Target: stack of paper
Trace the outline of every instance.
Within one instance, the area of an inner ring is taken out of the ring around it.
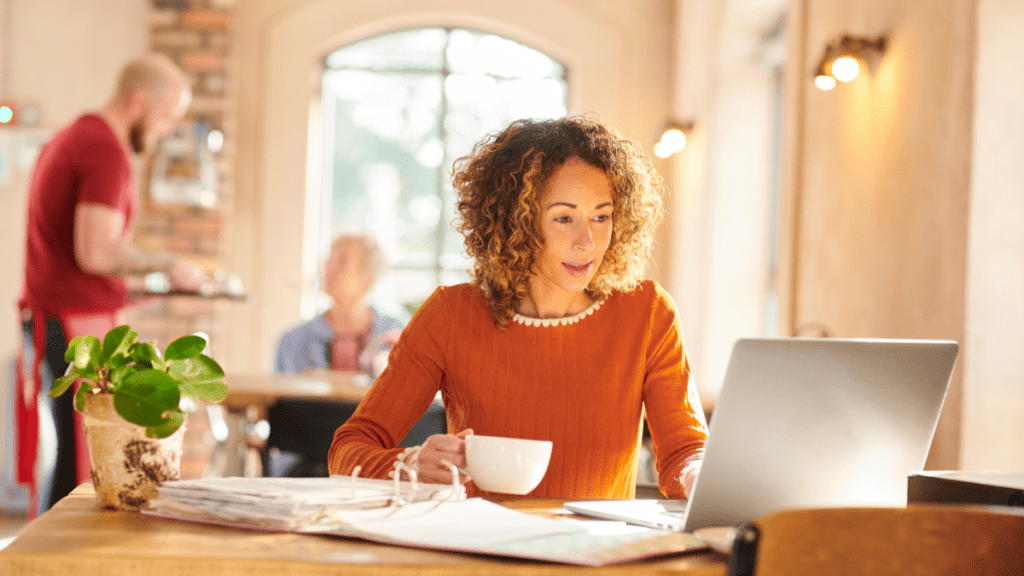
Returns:
[[[163,484],[146,514],[183,520],[227,525],[236,527],[350,537],[396,545],[527,558],[591,566],[599,566],[635,559],[706,548],[692,535],[627,525],[619,522],[585,521],[549,518],[520,512],[479,498],[466,499],[463,489],[452,495],[452,485],[419,484],[415,490],[409,482],[400,483],[400,496],[396,500],[394,480],[356,479],[342,476],[327,478],[227,478],[175,481]]]
[[[394,480],[387,480],[336,476],[329,478],[210,478],[164,482],[158,489],[158,497],[150,501],[150,509],[156,513],[240,524],[289,531],[301,531],[319,526],[325,515],[341,510],[380,508],[395,504],[432,500],[465,499],[465,490],[460,485],[456,491],[451,485],[417,483],[415,487],[408,481],[399,482],[397,499]]]

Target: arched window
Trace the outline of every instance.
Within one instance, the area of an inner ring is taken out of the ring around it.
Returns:
[[[466,281],[469,263],[463,252],[462,236],[450,228],[454,215],[454,193],[450,183],[452,162],[468,153],[483,136],[518,118],[556,118],[567,114],[566,69],[547,55],[514,41],[488,33],[464,29],[418,28],[378,35],[338,49],[326,56],[321,98],[324,138],[323,208],[320,225],[321,255],[325,257],[331,236],[339,231],[364,230],[376,236],[392,257],[392,270],[378,288],[388,300],[409,304],[419,303],[437,286]]]

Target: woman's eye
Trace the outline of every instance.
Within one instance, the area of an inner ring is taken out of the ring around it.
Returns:
[[[566,216],[558,216],[556,217],[555,217],[554,221],[558,223],[567,223],[571,222],[571,221],[570,217]]]
[[[601,223],[609,221],[612,217],[609,215],[600,215],[596,217],[593,219],[597,222]]]

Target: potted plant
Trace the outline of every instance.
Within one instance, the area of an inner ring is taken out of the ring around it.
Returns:
[[[179,478],[182,439],[187,410],[198,404],[189,400],[219,402],[228,395],[223,370],[213,359],[202,353],[207,341],[195,335],[181,337],[170,343],[162,354],[154,343],[137,342],[138,333],[126,325],[111,329],[101,341],[95,336],[76,337],[69,344],[65,354],[69,367],[65,375],[54,381],[48,396],[55,397],[68,391],[76,381],[80,383],[74,399],[75,409],[83,413],[97,501],[101,506],[126,510],[138,510],[154,495],[156,486],[165,481]]]

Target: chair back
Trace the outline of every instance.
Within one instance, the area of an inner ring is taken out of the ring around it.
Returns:
[[[912,505],[905,508],[854,508],[791,510],[764,515],[738,529],[729,564],[729,576],[892,575],[1024,575],[1024,512],[1015,508],[947,505]]]

